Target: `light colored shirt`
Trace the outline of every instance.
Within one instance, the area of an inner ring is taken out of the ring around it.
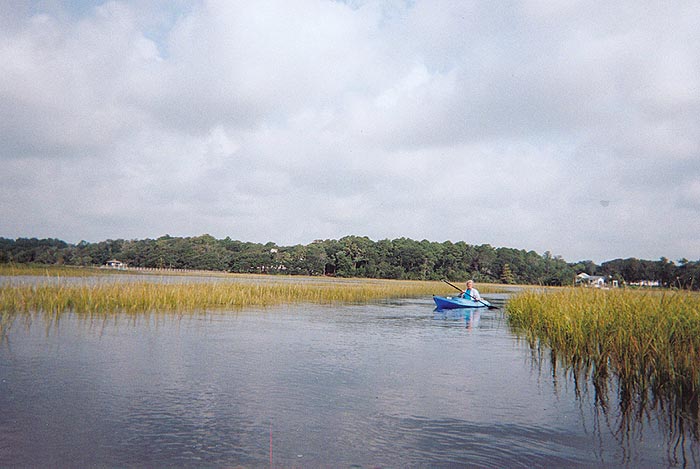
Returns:
[[[480,295],[477,289],[473,288],[466,290],[464,294],[464,298],[468,298],[474,300],[481,300],[481,299]]]

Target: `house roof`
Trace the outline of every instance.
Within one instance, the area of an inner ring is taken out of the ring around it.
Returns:
[[[585,280],[593,282],[596,282],[601,280],[606,281],[606,276],[590,275],[584,272],[583,272],[576,275],[577,279],[581,280]]]

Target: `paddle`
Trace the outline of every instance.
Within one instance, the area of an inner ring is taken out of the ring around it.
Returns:
[[[474,301],[475,301],[479,302],[488,307],[488,309],[499,309],[498,307],[488,304],[479,299],[470,298]],[[454,288],[458,290],[462,293],[465,293],[465,291],[455,285],[444,279],[442,281],[446,283]]]

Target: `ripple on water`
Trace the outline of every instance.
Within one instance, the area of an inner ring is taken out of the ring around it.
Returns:
[[[531,364],[529,348],[515,339],[506,326],[501,311],[484,311],[470,330],[465,319],[435,319],[430,298],[381,304],[332,307],[301,305],[233,314],[221,312],[201,317],[163,318],[156,326],[119,317],[95,328],[69,313],[50,328],[38,323],[9,328],[7,340],[0,345],[0,466],[39,466],[48,461],[59,466],[267,466],[272,436],[275,467],[374,467],[528,467],[659,466],[667,462],[666,438],[647,424],[643,440],[627,441],[631,448],[624,448],[604,424],[596,425],[593,403]]]

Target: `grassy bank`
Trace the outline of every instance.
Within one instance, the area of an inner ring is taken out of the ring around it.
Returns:
[[[308,302],[326,304],[361,302],[387,298],[408,297],[430,294],[440,285],[435,282],[382,281],[352,283],[343,281],[316,283],[311,282],[297,283],[286,282],[273,284],[223,283],[162,284],[146,282],[120,284],[4,286],[0,287],[0,311],[15,313],[38,311],[56,312],[73,311],[78,313],[93,312],[110,312],[188,311],[225,308],[262,307],[284,303]]]
[[[63,265],[23,264],[10,263],[8,264],[0,264],[0,276],[32,276],[55,277],[85,277],[111,275],[122,275],[126,274],[135,275],[143,275],[150,274],[179,276],[184,275],[226,276],[237,275],[225,272],[217,271],[210,271],[175,269],[159,269],[131,268],[122,270],[117,269],[93,266],[92,267]]]
[[[280,304],[305,302],[325,304],[357,303],[384,299],[414,297],[436,294],[453,294],[453,290],[443,282],[366,279],[348,279],[317,277],[300,277],[230,274],[212,272],[213,280],[173,284],[153,280],[153,275],[144,274],[144,281],[90,283],[89,278],[84,283],[60,282],[60,276],[81,276],[90,270],[80,269],[76,271],[60,268],[14,267],[5,271],[5,275],[40,275],[55,278],[56,282],[38,282],[34,284],[8,284],[0,286],[0,312],[11,314],[33,312],[44,312],[61,313],[66,311],[98,313],[129,312],[175,311],[179,312],[248,307],[263,307]],[[492,286],[480,286],[483,292],[494,291]]]
[[[5,276],[48,276],[53,277],[57,276],[74,277],[84,277],[92,275],[97,275],[107,271],[104,269],[74,266],[49,266],[38,264],[23,264],[9,263],[7,264],[0,264],[0,275]]]
[[[650,390],[655,394],[681,395],[696,398],[700,388],[700,296],[695,293],[679,291],[650,292],[646,291],[579,289],[568,288],[545,292],[526,291],[511,299],[507,306],[508,322],[527,337],[533,347],[551,349],[554,357],[566,366],[592,373],[594,380],[604,379],[614,373],[628,391],[639,394]]]

